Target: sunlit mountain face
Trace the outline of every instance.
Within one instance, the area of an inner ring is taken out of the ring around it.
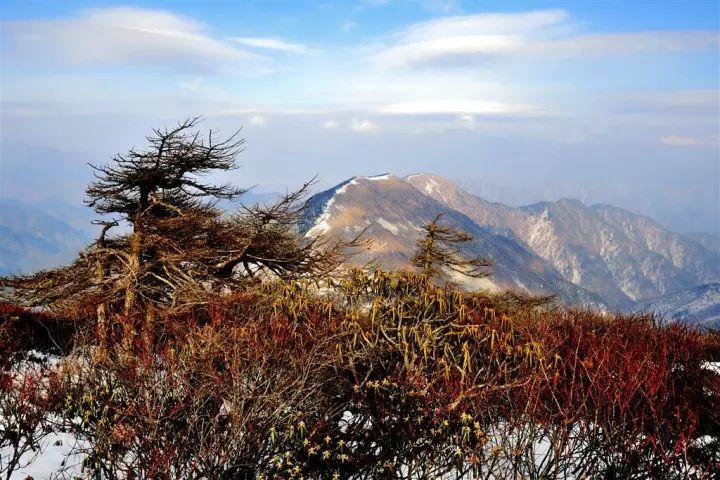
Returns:
[[[522,207],[511,207],[469,194],[447,179],[436,175],[416,174],[401,178],[388,174],[368,177],[355,177],[309,199],[304,228],[307,235],[352,236],[363,231],[372,242],[369,251],[352,259],[357,264],[375,260],[387,268],[407,268],[420,228],[440,212],[445,212],[447,221],[473,235],[474,241],[467,246],[467,253],[485,256],[493,260],[492,277],[469,281],[468,288],[509,289],[537,293],[557,293],[564,303],[632,311],[641,303],[688,291],[677,298],[685,302],[698,291],[705,303],[713,301],[712,285],[720,280],[720,255],[695,238],[671,232],[647,217],[607,205],[588,206],[577,200],[538,203]],[[683,317],[688,321],[717,321],[713,316],[698,308],[696,314]]]
[[[720,280],[720,254],[717,237],[707,234],[679,234],[664,228],[651,218],[605,204],[588,206],[577,200],[567,199],[515,207],[487,200],[469,193],[447,178],[423,173],[401,178],[393,175],[357,176],[312,196],[307,202],[299,229],[308,237],[319,235],[349,238],[361,233],[372,242],[367,250],[351,257],[349,262],[359,266],[374,262],[388,269],[407,269],[422,226],[442,212],[446,221],[471,234],[475,239],[463,248],[467,254],[483,256],[492,260],[491,277],[482,279],[455,278],[468,289],[511,290],[556,295],[563,303],[607,310],[653,310],[670,320],[712,325],[717,323],[717,285]],[[91,221],[94,216],[92,210],[81,205],[74,207],[61,204],[32,204],[6,199],[0,203],[1,270],[3,274],[35,271],[71,261],[80,249],[90,244],[97,233]],[[238,204],[224,203],[219,206],[231,213],[241,204],[272,202],[278,194],[249,192]]]

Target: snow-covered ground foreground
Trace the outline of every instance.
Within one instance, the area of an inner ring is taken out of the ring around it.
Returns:
[[[88,446],[82,444],[69,433],[52,433],[43,440],[41,447],[38,452],[30,452],[22,457],[19,468],[10,476],[10,480],[24,480],[31,476],[33,480],[40,480],[85,479],[89,478],[83,471],[82,465],[83,461],[82,451]],[[537,461],[542,462],[548,453],[550,445],[547,439],[543,439],[534,445],[534,451]],[[720,362],[706,362],[704,368],[720,374]],[[60,359],[50,358],[48,362],[52,368],[62,363]],[[8,449],[0,449],[0,456],[4,462],[9,453]],[[347,411],[342,422],[348,422],[353,418]],[[710,441],[710,438],[702,438],[697,441],[701,443]],[[452,474],[444,478],[457,478],[457,475]]]
[[[708,362],[703,366],[708,370],[710,370],[716,372],[714,373],[720,374],[720,362]]]
[[[29,476],[36,480],[47,480],[84,478],[82,474],[82,456],[77,454],[77,441],[71,434],[63,433],[52,433],[44,441],[40,451],[35,453],[23,456],[20,463],[21,467],[11,475],[10,480],[24,480]],[[0,456],[8,453],[0,450]]]
[[[20,459],[15,471],[10,475],[10,480],[24,480],[30,476],[35,480],[75,479],[82,478],[82,455],[77,454],[81,449],[79,444],[72,434],[61,432],[51,432],[41,440],[38,450],[26,452]],[[28,373],[40,371],[42,369],[50,369],[61,368],[62,358],[32,350],[26,353],[25,361],[20,363],[20,368],[14,372],[21,374],[16,380]],[[0,448],[0,466],[5,467],[11,455],[10,447]],[[5,419],[0,416],[0,421]],[[4,420],[0,425],[5,425]]]

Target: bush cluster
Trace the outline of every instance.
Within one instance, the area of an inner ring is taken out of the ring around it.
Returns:
[[[71,431],[84,455],[83,470],[95,478],[240,478],[619,478],[710,478],[720,465],[720,376],[706,365],[718,352],[713,336],[678,326],[656,326],[651,317],[610,315],[538,305],[537,299],[512,295],[470,294],[448,286],[436,286],[424,275],[407,272],[351,271],[328,294],[300,281],[267,282],[210,303],[156,315],[154,335],[124,336],[144,326],[144,315],[122,318],[127,324],[99,343],[93,328],[75,328],[70,348],[55,364],[30,367],[22,345],[12,349],[7,339],[36,322],[47,324],[52,318],[5,306],[3,310],[3,367],[0,427],[3,452],[25,453],[39,447],[49,431]],[[4,460],[0,466],[5,474],[18,466]]]

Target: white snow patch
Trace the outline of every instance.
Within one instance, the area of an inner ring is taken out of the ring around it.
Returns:
[[[703,368],[714,372],[718,374],[720,374],[720,362],[707,362],[703,364]]]
[[[345,233],[351,234],[355,234],[359,233],[365,229],[365,227],[360,225],[350,225],[344,227]]]
[[[499,292],[501,289],[493,282],[488,278],[477,278],[466,276],[461,273],[450,270],[445,271],[449,274],[452,281],[462,287],[464,290],[473,292],[476,291]]]
[[[525,285],[517,276],[513,275],[512,278],[513,282],[517,285],[518,288],[526,292],[531,292],[532,290]]]
[[[315,225],[308,230],[305,235],[306,238],[315,237],[324,234],[330,231],[331,227],[327,220],[329,219],[329,213],[323,212],[318,219]]]
[[[349,186],[357,184],[357,177],[354,178],[341,187],[337,189],[325,205],[322,212],[318,217],[314,226],[307,231],[305,235],[306,238],[313,237],[324,234],[330,231],[332,227],[329,222],[331,216],[330,211],[338,195],[344,194]]]
[[[333,201],[335,197],[340,194],[344,194],[349,186],[358,184],[358,177],[353,177],[351,181],[347,182],[347,183],[336,190],[332,200],[330,201]]]
[[[380,217],[375,221],[381,226],[395,235],[399,234],[399,227],[396,225],[388,221],[381,217]]]
[[[47,436],[36,457],[26,456],[21,462],[22,468],[15,470],[11,476],[11,480],[20,480],[30,477],[37,479],[74,478],[81,478],[83,454],[79,453],[83,448],[71,433],[54,433]]]
[[[391,174],[387,173],[386,174],[364,177],[366,179],[370,181],[376,181],[387,180],[391,178]]]
[[[424,189],[428,194],[432,194],[435,190],[435,189],[439,189],[439,185],[434,179],[430,179],[424,184]]]

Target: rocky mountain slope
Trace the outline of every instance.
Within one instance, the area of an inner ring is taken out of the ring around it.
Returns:
[[[417,174],[401,179],[391,175],[353,178],[310,199],[302,228],[309,235],[324,233],[334,236],[351,236],[367,228],[366,236],[373,240],[372,250],[355,259],[356,264],[375,259],[388,268],[407,267],[420,227],[440,212],[447,212],[446,219],[475,237],[467,252],[493,259],[492,277],[475,282],[474,287],[505,288],[538,292],[556,292],[568,303],[603,305],[614,309],[633,310],[645,300],[665,298],[670,302],[682,300],[673,294],[720,281],[720,255],[697,239],[670,232],[649,218],[607,205],[587,206],[576,200],[547,202],[516,208],[484,200],[461,189],[447,179],[430,174]],[[701,315],[687,319],[702,322]]]
[[[720,237],[704,233],[692,233],[688,234],[685,234],[685,237],[693,240],[701,244],[703,247],[712,252],[720,253]]]
[[[470,233],[475,239],[466,247],[469,255],[481,255],[493,260],[492,275],[489,279],[473,280],[472,288],[510,288],[521,291],[543,293],[556,293],[568,303],[600,306],[604,305],[600,297],[565,280],[548,262],[532,252],[510,232],[500,231],[492,226],[480,226],[465,215],[444,205],[419,191],[407,182],[390,174],[372,177],[355,177],[331,189],[316,195],[309,200],[304,228],[308,236],[319,234],[350,237],[364,230],[372,242],[371,249],[351,259],[356,264],[377,261],[387,268],[406,268],[415,247],[415,242],[422,226],[430,221],[440,212],[447,212],[444,220]]]
[[[712,283],[685,290],[655,299],[638,303],[637,311],[654,311],[662,318],[668,321],[675,321],[717,328],[720,327],[720,283]]]
[[[488,225],[509,230],[535,253],[547,261],[567,280],[599,295],[613,308],[631,308],[635,302],[664,295],[720,280],[720,254],[705,247],[698,240],[668,231],[649,218],[609,205],[587,206],[576,200],[562,200],[555,202],[544,202],[518,208],[488,202],[463,190],[444,178],[427,174],[407,176],[406,181],[448,207],[463,213],[480,225]]]

